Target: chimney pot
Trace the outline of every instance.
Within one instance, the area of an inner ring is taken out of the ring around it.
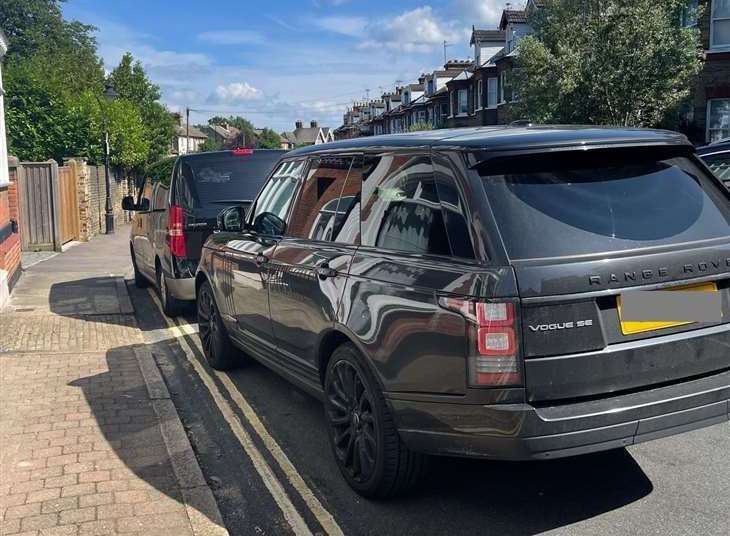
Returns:
[[[318,122],[316,120],[312,120],[310,123],[310,127],[313,128],[318,128]]]
[[[300,120],[295,122],[295,126],[298,130],[299,129],[303,128],[303,122]]]

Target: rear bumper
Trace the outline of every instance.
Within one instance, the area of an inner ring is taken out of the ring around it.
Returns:
[[[181,278],[177,279],[173,278],[166,278],[165,282],[172,296],[179,300],[189,301],[193,301],[196,299],[195,278]]]
[[[526,404],[483,405],[407,400],[395,395],[388,396],[402,440],[413,450],[430,454],[512,460],[520,460],[563,457],[627,446],[723,422],[730,420],[730,371],[661,388],[591,401],[545,407],[536,407]]]

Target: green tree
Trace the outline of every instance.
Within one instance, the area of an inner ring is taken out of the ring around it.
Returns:
[[[542,123],[575,123],[635,126],[659,126],[688,99],[693,79],[701,69],[702,61],[698,30],[679,25],[680,14],[687,4],[686,0],[545,0],[543,9],[533,11],[530,22],[535,34],[520,40],[513,82],[518,101],[514,105],[514,116]]]
[[[263,128],[258,135],[257,140],[257,146],[261,148],[268,149],[281,149],[281,136],[271,129],[267,128]]]
[[[223,145],[217,140],[210,138],[208,138],[199,146],[198,151],[201,152],[205,152],[218,151],[223,150]]]
[[[147,76],[142,65],[139,61],[135,61],[131,53],[127,52],[122,58],[119,64],[109,75],[109,80],[113,85],[120,97],[132,103],[138,110],[145,128],[145,137],[149,147],[149,153],[146,157],[146,162],[153,162],[158,160],[169,152],[170,144],[175,134],[175,122],[170,114],[159,101],[161,95],[159,87],[151,82]]]

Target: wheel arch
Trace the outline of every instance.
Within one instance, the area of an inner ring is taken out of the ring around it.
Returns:
[[[319,342],[317,356],[317,363],[320,385],[324,387],[325,376],[328,364],[335,350],[340,346],[347,343],[352,344],[360,354],[365,364],[376,381],[382,392],[386,392],[381,378],[376,368],[367,356],[367,353],[354,334],[350,333],[342,326],[337,326],[323,334]]]

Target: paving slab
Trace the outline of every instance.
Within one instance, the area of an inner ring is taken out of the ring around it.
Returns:
[[[12,294],[11,305],[0,313],[0,534],[123,534],[228,535],[212,494],[206,483],[166,387],[139,328],[123,277],[131,268],[127,247],[128,229],[122,227],[117,235],[100,237],[88,243],[78,245],[27,269]]]

